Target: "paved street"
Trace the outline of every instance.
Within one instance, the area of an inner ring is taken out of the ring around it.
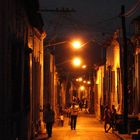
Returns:
[[[103,124],[100,123],[93,115],[87,114],[86,114],[82,112],[81,114],[80,112],[77,123],[77,127],[76,130],[71,130],[69,125],[68,124],[68,120],[69,119],[65,118],[64,126],[63,127],[55,125],[53,129],[53,134],[51,138],[48,139],[51,140],[120,140],[110,131],[109,133],[105,133],[103,128]]]

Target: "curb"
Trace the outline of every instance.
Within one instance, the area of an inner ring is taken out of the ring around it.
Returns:
[[[119,132],[113,131],[113,134],[121,140],[125,140],[117,133]]]
[[[132,140],[131,135],[127,134],[119,134],[118,131],[113,131],[113,134],[119,138],[121,140]]]

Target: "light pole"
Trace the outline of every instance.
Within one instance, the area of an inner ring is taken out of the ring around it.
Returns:
[[[123,39],[123,60],[122,58],[123,62],[123,120],[124,122],[123,126],[123,130],[124,132],[122,133],[127,133],[128,131],[128,92],[127,88],[128,84],[128,78],[127,63],[127,42],[126,33],[125,18],[125,14],[124,16],[125,12],[125,8],[123,5],[121,8],[122,27]]]
[[[48,44],[44,47],[47,48],[54,46],[52,47],[56,46],[55,47],[59,45],[68,43],[72,45],[74,49],[79,49],[86,44],[81,44],[81,41],[76,39],[72,41],[68,41],[64,40],[66,41],[61,41],[56,43]]]

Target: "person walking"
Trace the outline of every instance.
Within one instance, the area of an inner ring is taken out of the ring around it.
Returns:
[[[103,118],[104,122],[105,120],[104,127],[106,133],[110,130],[112,126],[111,117],[111,111],[109,107],[107,106],[109,105],[106,105],[104,111],[104,120]]]
[[[45,112],[45,117],[46,127],[48,135],[48,137],[51,137],[52,135],[52,129],[54,122],[55,118],[55,114],[53,110],[51,108],[50,104],[47,104]]]
[[[112,128],[114,131],[116,128],[116,116],[117,118],[116,110],[114,105],[112,105],[111,116]]]
[[[61,126],[64,126],[64,114],[62,112],[60,115]]]
[[[71,116],[70,115],[71,121],[70,122],[71,130],[75,129],[74,130],[77,128],[76,127],[77,120],[78,112],[78,107],[74,104],[76,103],[73,103],[70,110]]]

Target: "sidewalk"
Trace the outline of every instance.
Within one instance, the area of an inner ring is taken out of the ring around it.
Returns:
[[[119,138],[121,139],[119,140],[132,140],[132,136],[128,134],[119,134],[118,131],[114,131],[113,133]]]
[[[101,122],[97,120],[94,115],[83,113],[85,112],[80,112],[80,113],[77,120],[77,125],[76,130],[71,130],[69,125],[68,124],[68,118],[65,117],[65,119],[64,126],[59,126],[55,124],[53,128],[53,130],[52,137],[48,139],[50,140],[119,140],[121,139],[111,132],[107,133],[104,132],[104,130],[103,123],[99,123]],[[34,140],[47,140],[47,136],[46,134],[43,138],[43,135],[41,139],[41,137]]]

